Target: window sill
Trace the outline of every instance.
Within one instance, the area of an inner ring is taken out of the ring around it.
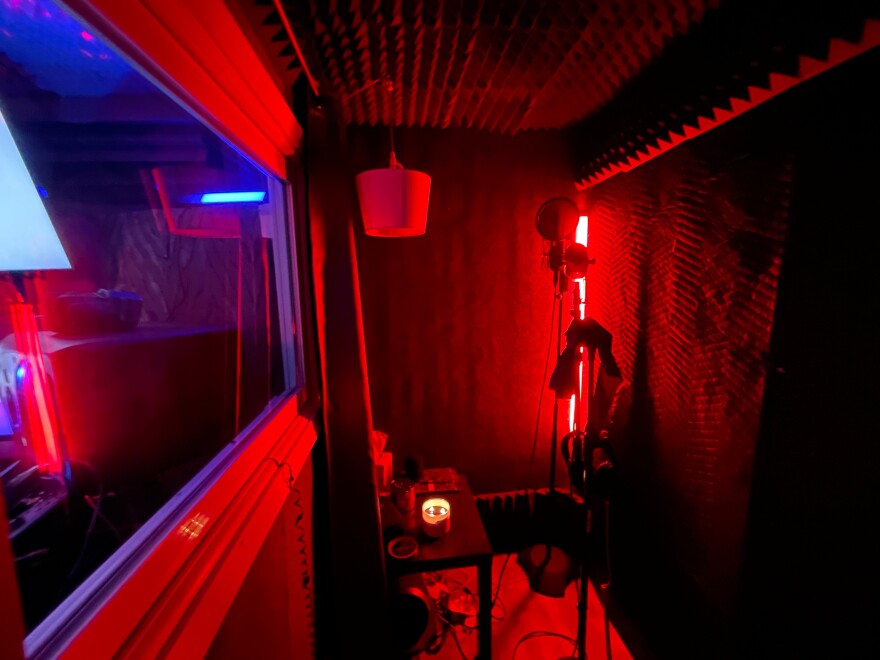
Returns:
[[[295,479],[317,439],[315,419],[318,408],[316,402],[299,408],[296,395],[291,395],[270,412],[247,438],[213,468],[213,473],[188,493],[182,492],[162,517],[161,527],[145,538],[132,537],[129,553],[124,547],[78,589],[24,641],[27,657],[107,657],[134,653],[147,657],[169,654],[200,658],[205,654],[289,492],[291,475]]]

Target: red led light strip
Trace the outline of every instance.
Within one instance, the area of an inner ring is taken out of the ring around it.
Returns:
[[[58,421],[49,388],[44,359],[32,305],[22,303],[12,303],[10,308],[13,330],[17,349],[24,355],[27,362],[28,373],[25,378],[24,397],[29,423],[29,437],[38,467],[43,472],[61,473],[61,457],[58,440]]]
[[[573,431],[580,425],[577,416],[577,402],[582,394],[583,384],[583,363],[581,362],[579,366],[579,387],[577,395],[573,395],[570,401],[569,418],[569,432]],[[576,242],[586,247],[588,244],[588,215],[581,215],[576,230]],[[586,277],[576,280],[579,303],[579,318],[584,320],[586,307]]]

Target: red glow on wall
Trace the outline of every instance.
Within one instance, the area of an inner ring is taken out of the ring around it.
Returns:
[[[51,399],[43,354],[39,338],[33,307],[24,303],[14,303],[9,306],[16,346],[23,355],[28,367],[28,379],[24,388],[25,405],[28,415],[30,431],[30,440],[37,464],[41,471],[61,473],[61,459],[58,441],[58,422],[55,409]]]

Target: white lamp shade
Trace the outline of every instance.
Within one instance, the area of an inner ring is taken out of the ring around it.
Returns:
[[[366,233],[371,236],[394,237],[415,236],[425,234],[431,183],[431,177],[423,172],[398,168],[367,170],[355,176],[360,206]]]

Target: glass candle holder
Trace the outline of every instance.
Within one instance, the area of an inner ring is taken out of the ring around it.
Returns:
[[[412,511],[415,507],[416,502],[415,491],[415,485],[413,481],[407,478],[398,478],[392,480],[389,485],[390,494],[392,501],[398,510],[402,513],[406,513]]]
[[[447,500],[440,498],[431,498],[424,501],[421,508],[422,514],[422,527],[424,532],[429,536],[435,538],[441,537],[448,533],[450,528],[451,508]]]

